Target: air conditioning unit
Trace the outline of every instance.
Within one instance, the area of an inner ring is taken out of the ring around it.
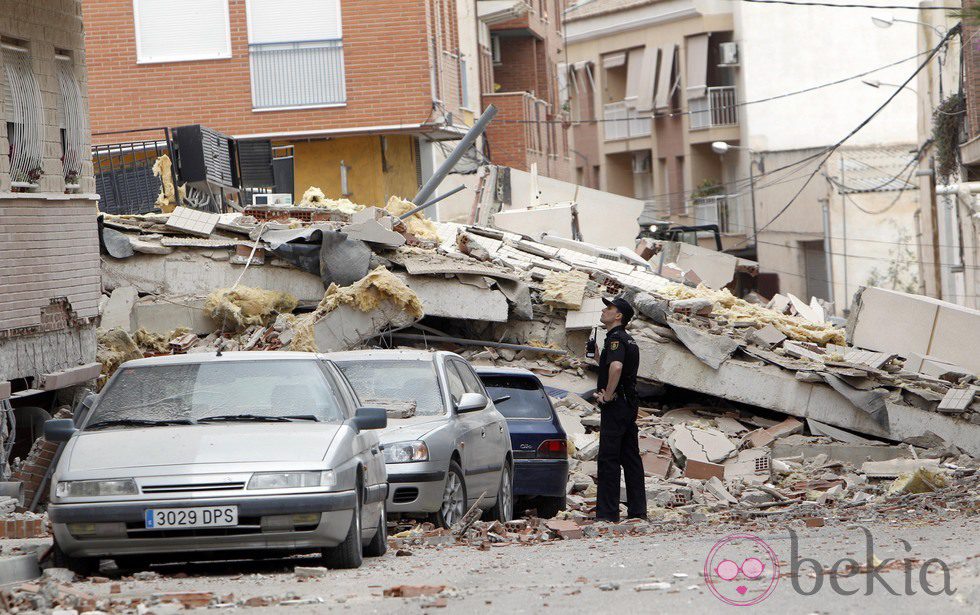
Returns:
[[[632,158],[632,170],[634,174],[642,174],[651,172],[651,153],[635,153]]]
[[[724,42],[719,43],[720,59],[719,66],[736,66],[739,64],[738,43],[734,42]]]
[[[289,193],[253,193],[252,198],[252,205],[255,206],[289,206],[293,205],[293,195]]]

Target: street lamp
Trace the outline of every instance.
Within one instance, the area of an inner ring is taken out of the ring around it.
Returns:
[[[900,84],[896,84],[883,82],[876,80],[862,80],[862,83],[869,86],[877,89],[882,86],[891,87],[907,90],[917,95],[917,93],[915,89],[908,86],[904,86]]]
[[[752,220],[753,240],[753,244],[758,250],[757,241],[757,225],[756,214],[755,191],[755,178],[753,166],[757,164],[760,172],[765,173],[761,160],[757,161],[754,157],[758,153],[748,147],[733,145],[723,141],[716,141],[711,143],[711,148],[713,152],[719,155],[723,155],[734,149],[739,149],[748,151],[750,155],[750,165],[749,169],[750,181],[750,191]]]
[[[891,16],[872,16],[871,19],[874,25],[880,28],[889,28],[897,22],[913,24],[918,25],[932,29],[938,36],[943,37],[947,34],[944,28],[924,22],[899,18],[895,18]]]

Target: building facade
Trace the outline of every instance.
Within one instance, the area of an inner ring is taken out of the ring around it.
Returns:
[[[852,202],[883,197],[845,190],[846,201],[831,182],[842,157],[828,158],[829,148],[869,117],[916,70],[916,27],[898,20],[879,23],[888,11],[695,0],[595,0],[572,10],[566,16],[575,147],[584,157],[575,161],[580,182],[597,182],[600,188],[647,201],[643,222],[662,220],[681,225],[718,224],[725,250],[760,261],[759,290],[835,299],[839,314],[850,302],[857,280],[874,279],[872,257],[885,269],[891,256],[863,237],[882,226],[864,217]],[[899,92],[884,110],[847,139],[844,160],[902,160],[899,171],[917,147],[915,94],[911,90]],[[882,241],[915,244],[915,207],[907,203],[916,181],[913,174],[888,186],[902,186],[897,229]],[[859,265],[853,254],[867,255],[871,268]],[[715,240],[702,232],[699,242],[713,246]],[[871,224],[862,230],[854,225],[861,219]]]
[[[561,17],[566,11],[566,0],[478,0],[479,32],[482,99],[484,106],[493,104],[499,111],[486,134],[492,163],[526,171],[534,166],[541,175],[567,181],[573,179],[571,159],[573,153],[568,122],[568,89]]]
[[[0,177],[0,403],[53,409],[59,391],[97,376],[95,323],[101,293],[97,207],[89,148],[86,60],[79,0],[0,0]]]
[[[84,3],[95,142],[120,142],[127,130],[200,124],[239,139],[269,139],[278,147],[292,147],[296,198],[310,186],[319,186],[329,198],[347,198],[368,205],[383,205],[391,195],[412,198],[421,180],[441,159],[440,143],[458,139],[479,109],[471,83],[477,58],[475,34],[461,37],[461,18],[476,26],[473,13],[460,14],[458,0],[406,0],[395,3],[372,0],[109,0]]]

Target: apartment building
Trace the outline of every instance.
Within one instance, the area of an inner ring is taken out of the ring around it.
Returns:
[[[93,131],[97,144],[147,137],[139,129],[200,124],[240,140],[267,140],[292,152],[294,192],[298,198],[309,186],[319,186],[327,196],[380,206],[392,195],[411,198],[454,140],[458,140],[478,112],[476,13],[457,0],[132,0],[103,0],[83,4],[89,60]]]
[[[25,428],[31,443],[45,411],[60,403],[71,403],[70,387],[97,376],[95,322],[101,292],[97,219],[97,204],[89,152],[87,79],[80,0],[0,0],[0,227],[0,408],[7,410],[12,403],[17,409],[18,437]],[[6,460],[0,457],[0,475]],[[0,433],[7,425],[1,418]]]
[[[642,223],[663,219],[679,225],[718,224],[725,250],[760,261],[759,289],[768,294],[778,291],[836,300],[839,314],[849,304],[858,280],[874,279],[873,267],[886,268],[892,257],[875,242],[914,244],[916,207],[906,202],[917,180],[896,181],[864,168],[865,162],[903,171],[917,146],[915,93],[903,90],[883,110],[847,140],[845,154],[829,160],[826,149],[850,133],[888,99],[916,68],[916,26],[892,19],[886,10],[794,6],[705,0],[594,0],[574,5],[566,15],[570,88],[576,175],[582,183],[597,182],[601,189],[647,201]],[[887,199],[892,189],[901,193],[894,229],[860,213],[863,200]],[[845,181],[851,166],[868,181],[857,190],[841,189],[827,179],[836,175],[843,157]],[[877,176],[886,189],[864,191]],[[714,239],[701,232],[698,241],[713,248]],[[861,219],[870,224],[866,229],[855,226]],[[907,266],[917,269],[917,257]]]
[[[563,180],[573,180],[571,159],[573,152],[569,137],[567,71],[565,67],[562,19],[566,4],[565,0],[478,0],[479,32],[482,101],[484,105],[494,104],[498,109],[497,118],[487,132],[491,162],[529,172],[533,165],[541,175]]]

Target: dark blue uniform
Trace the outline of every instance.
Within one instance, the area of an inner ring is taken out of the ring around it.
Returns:
[[[622,326],[617,326],[607,333],[599,362],[597,390],[605,389],[608,383],[609,365],[618,360],[623,366],[613,401],[600,404],[601,413],[596,515],[597,519],[617,521],[619,517],[620,489],[620,468],[622,467],[626,485],[628,517],[645,517],[647,513],[643,467],[638,444],[636,377],[639,360],[639,351],[635,342]]]

